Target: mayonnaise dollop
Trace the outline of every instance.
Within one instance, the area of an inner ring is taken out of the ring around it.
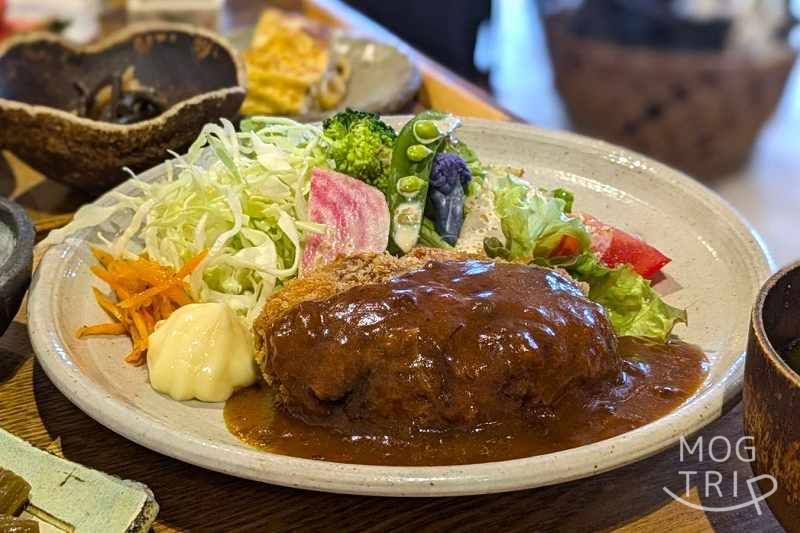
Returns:
[[[230,307],[223,303],[199,303],[186,305],[173,312],[169,318],[159,324],[149,338],[147,361],[151,386],[157,391],[168,395],[176,400],[196,399],[209,402],[226,401],[236,389],[250,385],[256,381],[257,373],[251,336],[241,321]]]

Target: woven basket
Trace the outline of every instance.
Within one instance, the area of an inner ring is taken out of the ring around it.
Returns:
[[[546,17],[545,21],[551,59],[557,88],[575,127],[589,134],[649,155],[683,170],[699,179],[710,179],[736,170],[746,161],[759,131],[775,110],[796,57],[796,52],[788,48],[768,58],[755,59],[732,53],[668,51],[618,46],[604,41],[581,38],[566,29],[567,15],[560,14]]]

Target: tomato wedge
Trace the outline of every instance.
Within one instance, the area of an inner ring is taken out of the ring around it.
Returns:
[[[609,268],[622,264],[629,264],[634,270],[645,278],[650,279],[672,260],[658,250],[641,239],[622,230],[604,223],[590,215],[581,214],[581,218],[591,235],[591,248]]]
[[[580,248],[580,243],[576,237],[569,235],[563,235],[559,243],[553,251],[551,252],[550,257],[572,257],[578,255]]]

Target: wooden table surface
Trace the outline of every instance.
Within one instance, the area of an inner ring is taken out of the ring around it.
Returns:
[[[322,531],[593,531],[597,530],[676,531],[782,531],[764,504],[760,516],[752,505],[736,512],[716,513],[695,510],[674,501],[664,491],[665,486],[677,494],[684,493],[684,480],[679,471],[719,471],[724,477],[725,498],[705,494],[703,484],[692,483],[686,500],[719,508],[742,501],[732,497],[730,480],[737,475],[740,487],[752,474],[748,464],[734,457],[720,464],[688,458],[682,463],[677,446],[633,465],[595,477],[558,486],[498,495],[434,499],[391,499],[322,494],[245,481],[197,468],[149,451],[109,431],[78,410],[53,385],[36,362],[27,332],[23,310],[0,341],[0,426],[38,446],[56,446],[66,458],[120,477],[133,479],[150,485],[161,507],[154,531],[278,531],[299,530]],[[5,164],[0,164],[0,194],[17,198],[38,221],[68,214],[88,199],[38,175],[8,153]],[[426,70],[426,97],[447,110],[447,102],[457,102],[455,112],[503,119],[508,113],[494,105],[482,92],[420,55]],[[393,37],[335,1],[321,0],[313,3],[321,16],[331,16],[391,41]],[[723,435],[734,441],[743,435],[741,406],[736,406],[700,433],[704,440]]]

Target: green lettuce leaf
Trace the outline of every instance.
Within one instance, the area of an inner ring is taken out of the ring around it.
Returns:
[[[602,265],[594,254],[587,254],[566,269],[575,278],[590,285],[589,298],[603,306],[617,334],[656,339],[663,342],[669,335],[676,323],[687,323],[687,311],[670,306],[664,302],[648,281],[627,265],[610,268]]]
[[[543,266],[564,268],[578,281],[587,282],[590,288],[589,298],[603,306],[617,334],[651,338],[664,342],[676,323],[687,321],[686,311],[667,305],[652,287],[650,283],[627,265],[611,268],[604,266],[590,249],[590,235],[581,221],[566,214],[571,207],[572,194],[562,189],[551,191],[534,191],[527,182],[510,175],[499,181],[494,190],[494,208],[501,220],[501,228],[506,239],[505,246],[497,239],[488,239],[483,243],[489,257],[501,257],[514,260],[523,260]],[[565,236],[575,237],[578,243],[577,255],[559,257],[555,253]]]
[[[565,203],[564,213],[571,213],[574,200],[574,195],[569,191],[562,188],[558,188],[548,192],[550,195],[556,198],[562,199]]]
[[[567,205],[564,199],[535,192],[526,181],[509,175],[499,181],[494,191],[494,200],[495,210],[501,221],[501,227],[507,241],[506,243],[511,259],[525,259],[550,258],[565,236],[573,237],[577,240],[579,254],[588,250],[590,246],[590,236],[580,219],[569,217],[565,212]]]

